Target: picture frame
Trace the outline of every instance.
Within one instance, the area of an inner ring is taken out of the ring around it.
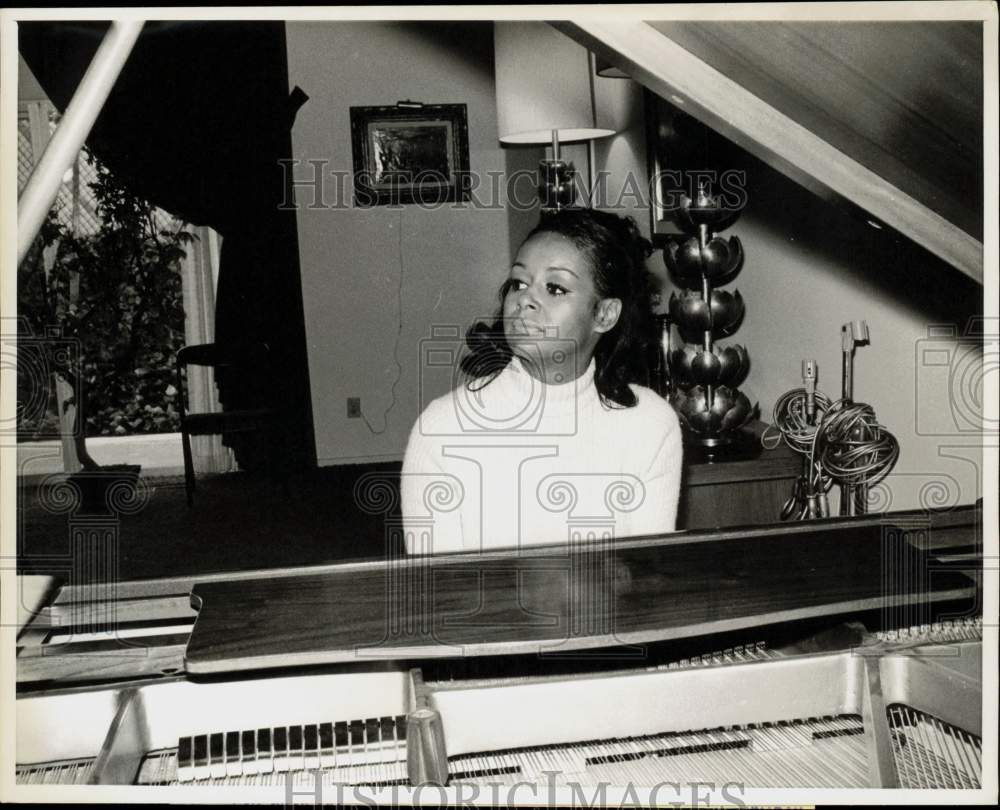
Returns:
[[[355,205],[361,207],[397,204],[421,204],[430,205],[469,200],[469,156],[467,110],[466,104],[438,104],[430,105],[402,102],[394,106],[354,106],[350,107]]]

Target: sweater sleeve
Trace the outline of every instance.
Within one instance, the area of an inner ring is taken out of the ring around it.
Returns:
[[[463,548],[461,508],[455,508],[456,498],[460,502],[464,494],[461,483],[453,471],[449,470],[448,459],[443,456],[441,438],[423,432],[419,418],[411,431],[405,454],[401,476],[401,505],[406,549],[409,554],[426,554],[459,551]]]
[[[676,524],[683,455],[682,437],[679,422],[673,409],[666,405],[666,418],[658,414],[661,425],[661,437],[649,466],[641,477],[645,492],[643,504],[631,518],[631,532],[636,535],[657,534],[676,531]]]

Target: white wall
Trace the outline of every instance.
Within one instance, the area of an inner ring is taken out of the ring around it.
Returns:
[[[529,217],[510,217],[504,208],[426,210],[416,205],[360,209],[349,205],[331,211],[303,208],[312,192],[306,191],[298,212],[298,229],[317,452],[320,465],[402,458],[408,433],[418,414],[419,346],[434,325],[454,325],[461,334],[474,318],[490,315],[497,304],[496,293],[509,268],[512,230],[523,232]],[[288,23],[289,86],[298,85],[311,97],[298,113],[293,132],[294,157],[301,161],[325,158],[332,170],[352,171],[349,107],[391,105],[404,98],[431,103],[465,103],[468,107],[471,172],[505,172],[520,164],[532,166],[538,156],[504,151],[498,145],[492,61],[491,24],[424,25],[396,23]],[[346,398],[360,396],[365,419],[346,418]],[[435,377],[431,393],[445,394],[447,382]],[[296,180],[311,177],[311,167],[299,165]]]
[[[751,159],[748,177],[749,205],[740,220],[727,232],[740,236],[747,254],[745,267],[730,288],[739,288],[747,305],[746,319],[733,339],[749,348],[752,368],[744,390],[757,395],[765,421],[770,421],[774,402],[784,391],[801,386],[801,359],[812,358],[819,363],[820,389],[835,399],[841,395],[841,325],[853,320],[867,320],[871,343],[855,350],[854,399],[874,406],[879,421],[900,441],[900,459],[879,495],[877,508],[912,509],[970,503],[982,495],[982,438],[962,416],[979,410],[973,399],[982,397],[981,351],[957,340],[928,340],[929,330],[940,324],[963,330],[969,316],[982,311],[981,287],[892,232],[881,231],[814,196],[769,167]],[[954,358],[950,365],[935,366],[946,354]]]

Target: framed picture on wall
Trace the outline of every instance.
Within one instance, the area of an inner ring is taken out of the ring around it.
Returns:
[[[428,205],[469,200],[469,158],[467,108],[465,104],[424,105],[415,103],[402,102],[395,106],[350,107],[355,199],[355,205],[362,207],[382,205],[419,203]]]

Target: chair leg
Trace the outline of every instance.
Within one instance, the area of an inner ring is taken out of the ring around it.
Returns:
[[[187,503],[189,507],[193,505],[193,495],[195,488],[195,475],[190,441],[190,437],[186,430],[182,430],[182,444],[185,473],[185,483]]]
[[[279,426],[272,426],[267,435],[270,453],[270,461],[273,474],[279,479],[283,495],[286,499],[291,496],[289,482],[286,438],[284,430]]]

